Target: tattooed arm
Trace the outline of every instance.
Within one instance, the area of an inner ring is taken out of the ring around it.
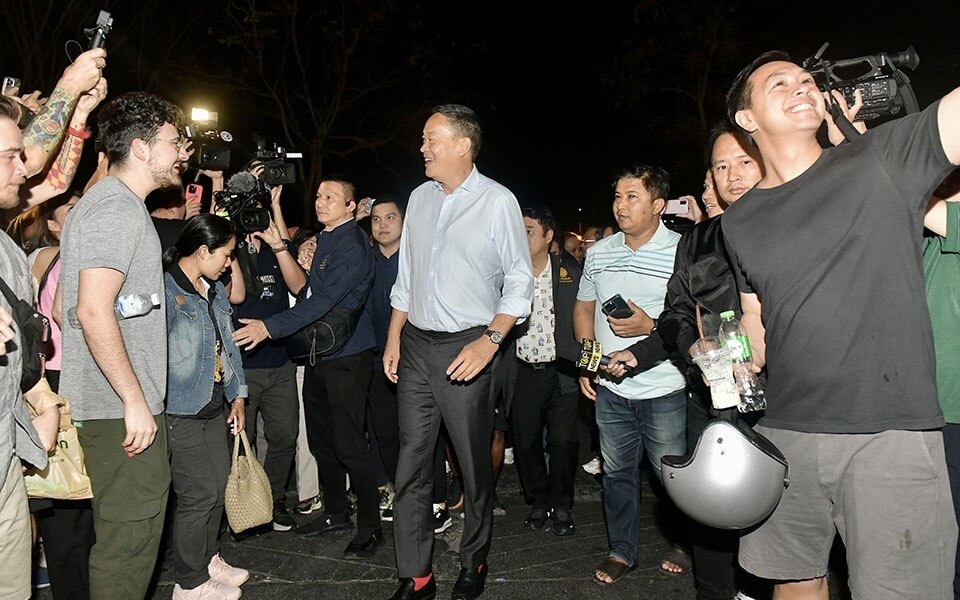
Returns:
[[[66,191],[72,182],[79,162],[86,137],[86,126],[89,115],[107,95],[107,80],[102,77],[94,88],[80,96],[77,106],[69,123],[68,134],[65,138],[58,155],[43,180],[29,187],[22,188],[22,194],[25,198],[28,206],[34,206]]]
[[[81,95],[93,89],[101,78],[101,71],[105,64],[106,52],[102,49],[93,49],[81,54],[74,63],[67,67],[53,92],[45,105],[24,132],[26,163],[29,177],[41,172],[63,140],[69,120]]]

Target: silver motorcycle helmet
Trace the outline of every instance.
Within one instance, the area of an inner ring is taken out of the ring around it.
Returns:
[[[754,526],[772,513],[789,483],[788,461],[774,444],[745,424],[715,418],[706,426],[690,456],[665,456],[661,458],[663,483],[668,495],[685,514],[699,522],[720,529],[744,529]]]

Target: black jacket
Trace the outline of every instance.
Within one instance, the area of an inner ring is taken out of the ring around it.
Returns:
[[[730,309],[740,314],[739,294],[724,243],[720,217],[697,224],[679,242],[673,275],[668,283],[665,308],[660,320],[659,328],[667,348],[682,355],[686,361],[690,362],[688,351],[690,347],[700,336],[696,323],[695,308],[699,304],[702,315],[717,315]],[[717,335],[712,330],[706,335]]]
[[[698,304],[703,315],[720,313],[727,310],[733,310],[740,314],[739,294],[723,239],[721,219],[717,217],[697,224],[684,235],[678,244],[673,274],[668,283],[664,310],[658,318],[658,328],[654,335],[638,342],[629,348],[639,362],[638,370],[645,370],[671,355],[680,355],[687,365],[688,383],[703,387],[699,371],[693,366],[688,351],[690,347],[700,336],[697,328],[695,308]],[[717,335],[711,331],[706,335]]]

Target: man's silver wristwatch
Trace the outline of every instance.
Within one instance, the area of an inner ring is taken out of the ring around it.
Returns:
[[[503,340],[503,335],[498,331],[489,329],[485,331],[484,330],[483,335],[487,336],[490,340],[492,342],[497,345],[501,344]]]

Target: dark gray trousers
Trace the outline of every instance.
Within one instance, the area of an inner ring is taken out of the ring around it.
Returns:
[[[292,362],[276,368],[249,368],[243,369],[250,393],[245,408],[245,421],[248,438],[254,444],[257,437],[257,412],[263,416],[264,434],[267,443],[266,456],[262,457],[264,468],[271,486],[272,496],[275,503],[283,500],[294,461],[299,430],[299,400],[296,377],[296,367]]]
[[[459,460],[465,496],[465,519],[460,552],[461,566],[471,569],[485,562],[489,551],[493,523],[492,506],[494,482],[490,449],[494,424],[494,407],[489,393],[492,370],[489,366],[474,379],[466,384],[450,382],[445,370],[465,345],[477,339],[483,331],[483,326],[452,334],[422,331],[407,323],[402,334],[398,389],[398,414],[400,437],[400,452],[397,471],[394,528],[398,574],[400,578],[420,577],[431,573],[434,541],[432,509],[434,476],[433,459],[442,418]]]
[[[226,417],[222,414],[209,419],[188,418],[167,415],[168,436],[172,483],[177,499],[172,538],[175,558],[176,581],[185,589],[193,589],[210,579],[207,568],[212,557],[220,552],[219,533],[224,510],[224,492],[230,469],[230,450]]]

